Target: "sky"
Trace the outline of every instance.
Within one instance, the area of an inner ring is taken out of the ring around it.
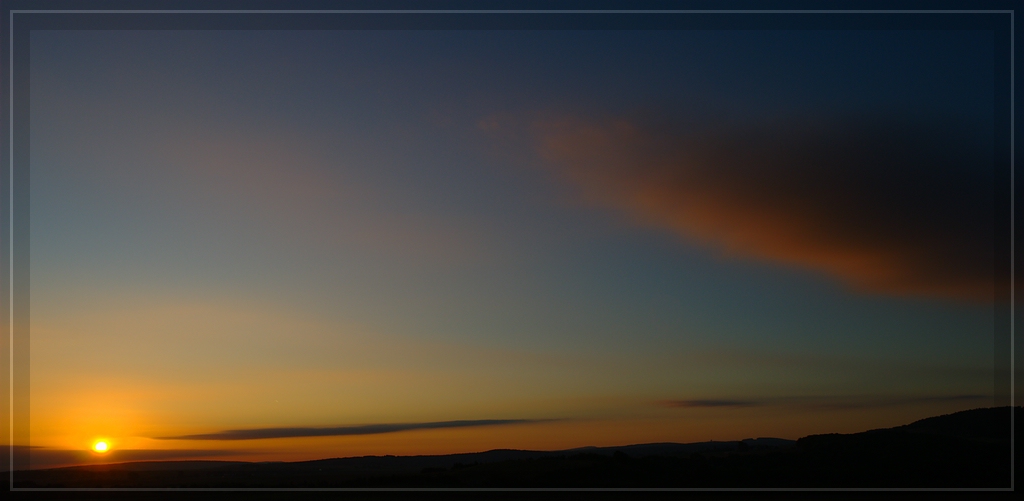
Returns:
[[[789,438],[900,425],[934,415],[993,404],[993,37],[983,31],[32,31],[30,72],[31,441],[34,466],[131,459],[297,460],[377,454],[440,454],[504,448],[542,449],[772,437]],[[111,444],[104,455],[88,452],[97,439]]]

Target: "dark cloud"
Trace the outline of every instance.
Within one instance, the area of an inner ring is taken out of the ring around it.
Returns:
[[[782,263],[827,273],[860,290],[893,295],[920,295],[986,302],[992,300],[994,176],[990,128],[951,120],[877,116],[792,121],[740,126],[691,127],[623,121],[590,122],[572,119],[552,120],[537,124],[541,152],[562,178],[579,187],[583,199],[589,204],[611,208],[628,215],[637,224],[669,230],[683,237],[717,248],[725,255]]]
[[[832,397],[825,396],[817,397],[784,397],[741,399],[667,400],[656,402],[658,406],[673,408],[703,408],[764,406],[791,407],[819,409],[851,409],[900,406],[925,403],[946,402],[980,402],[984,400],[991,400],[992,396],[973,394],[957,395],[923,396],[850,396]]]
[[[334,436],[379,434],[413,430],[453,428],[502,425],[527,424],[552,421],[549,420],[510,419],[503,420],[464,420],[437,422],[384,424],[375,424],[352,426],[330,427],[293,427],[228,430],[213,433],[163,437],[154,437],[161,439],[188,440],[246,440],[280,438]]]
[[[688,408],[693,407],[697,408],[702,407],[743,407],[759,405],[757,401],[739,400],[703,399],[705,400],[669,400],[658,403],[667,407],[684,407]]]

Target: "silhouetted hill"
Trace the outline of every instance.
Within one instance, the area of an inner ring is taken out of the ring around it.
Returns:
[[[896,430],[917,433],[924,433],[976,440],[997,441],[1009,440],[1010,429],[1008,425],[1010,417],[1010,407],[1005,407],[995,408],[977,409],[965,411],[923,419],[910,424],[894,428]]]
[[[727,442],[637,444],[619,447],[590,447],[561,451],[494,450],[485,452],[436,456],[368,456],[285,463],[247,463],[204,461],[129,463],[15,472],[17,486],[60,487],[571,487],[1008,487],[1010,476],[1009,407],[966,411],[917,421],[908,425],[853,434],[812,435],[795,441],[766,438]],[[1019,406],[1014,413],[1019,428],[1021,412]]]
[[[923,481],[940,482],[944,485],[970,485],[974,482],[980,482],[984,485],[996,485],[1009,478],[1010,436],[1010,407],[969,410],[920,420],[910,424],[888,429],[881,429],[847,435],[833,434],[808,436],[797,441],[797,447],[809,462],[808,473],[824,482],[861,486],[867,478],[890,485],[918,486]],[[1016,415],[1018,429],[1021,415],[1019,406]]]

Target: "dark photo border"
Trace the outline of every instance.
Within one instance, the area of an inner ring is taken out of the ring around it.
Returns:
[[[1017,110],[1014,97],[1019,43],[1014,34],[1015,1],[852,2],[796,1],[590,1],[154,1],[112,0],[52,1],[8,0],[3,3],[2,56],[5,128],[0,155],[0,232],[3,236],[0,272],[3,332],[3,407],[5,443],[29,444],[30,359],[29,194],[29,88],[30,35],[33,30],[367,30],[379,29],[484,30],[589,30],[593,29],[734,30],[985,30],[993,32],[995,51],[994,127],[995,163],[995,303],[993,406],[1017,406],[1014,395],[1019,385],[1020,352],[1016,351],[1015,327],[1022,319],[1015,288],[1024,275],[1015,265],[1015,254],[1023,242],[1015,227],[1022,218],[1013,193],[1023,181],[1014,172]],[[454,490],[645,490],[842,491],[853,490],[910,491],[949,489],[425,489],[182,489],[172,490]],[[9,472],[9,489],[17,491],[41,490],[14,487],[15,471],[28,469],[27,448],[13,447],[4,451],[4,471]],[[1015,484],[1012,477],[1006,488],[969,490],[1013,491]],[[1011,473],[1016,470],[1011,446]]]

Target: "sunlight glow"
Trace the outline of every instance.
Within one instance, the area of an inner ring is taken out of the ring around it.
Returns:
[[[103,441],[97,441],[93,446],[94,451],[99,453],[103,453],[107,451],[109,447],[107,442]]]

